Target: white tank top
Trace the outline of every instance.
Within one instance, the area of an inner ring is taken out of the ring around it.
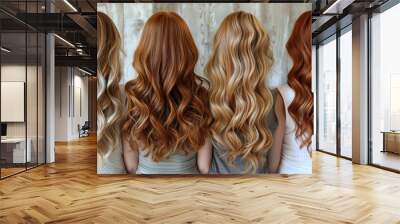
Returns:
[[[282,149],[282,155],[280,168],[278,173],[285,174],[312,174],[312,160],[310,155],[306,147],[301,147],[301,142],[297,139],[295,135],[296,129],[296,124],[294,120],[288,112],[288,108],[292,102],[295,96],[295,91],[288,85],[286,84],[277,88],[282,97],[283,98],[286,116],[285,130]]]

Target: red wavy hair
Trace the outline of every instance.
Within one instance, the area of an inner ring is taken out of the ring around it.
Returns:
[[[293,65],[288,75],[288,84],[295,92],[295,96],[293,101],[288,108],[289,113],[292,117],[297,125],[296,136],[301,142],[301,147],[307,146],[308,150],[312,141],[314,112],[313,107],[313,95],[311,87],[312,83],[311,64],[311,31],[312,15],[311,11],[307,11],[300,16],[295,23],[292,33],[286,45],[287,51],[293,62]]]
[[[205,142],[207,137],[210,114],[208,106],[208,91],[202,84],[207,82],[194,72],[198,57],[198,51],[187,24],[179,15],[173,12],[158,12],[151,16],[145,24],[140,40],[134,55],[133,65],[139,77],[126,83],[125,89],[127,97],[128,111],[123,128],[124,132],[129,135],[129,142],[138,143],[143,151],[155,161],[159,161],[178,151],[186,153],[197,151]]]

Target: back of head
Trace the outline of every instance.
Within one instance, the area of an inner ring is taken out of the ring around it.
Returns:
[[[266,118],[272,106],[273,102],[271,93],[265,85],[266,76],[273,63],[273,57],[269,37],[256,17],[249,13],[239,11],[229,15],[224,19],[215,36],[213,51],[206,68],[206,73],[210,80],[210,108],[213,119],[211,130],[213,139],[226,148],[228,159],[231,162],[238,158],[244,159],[248,168],[254,171],[265,163],[265,154],[272,144],[272,136],[266,125]]]
[[[153,160],[158,161],[177,151],[189,152],[196,151],[204,144],[207,136],[209,111],[208,106],[208,93],[202,85],[204,80],[196,75],[194,70],[198,57],[198,52],[188,26],[180,16],[173,12],[158,12],[151,16],[144,26],[140,40],[134,55],[133,65],[138,75],[136,79],[128,82],[125,88],[128,99],[128,115],[125,120],[124,131],[129,134],[131,142],[140,143],[147,154],[151,155]]]
[[[101,12],[98,12],[97,17],[97,36],[98,40],[97,61],[97,138],[97,147],[100,155],[105,155],[116,146],[120,144],[119,123],[119,118],[122,112],[121,105],[120,89],[119,84],[121,77],[120,52],[121,46],[121,39],[118,31],[111,19],[105,14]]]
[[[287,50],[293,62],[293,65],[288,75],[288,84],[295,92],[295,97],[288,109],[289,113],[294,120],[297,126],[296,133],[296,137],[301,141],[302,147],[305,146],[309,147],[311,144],[313,129],[313,96],[311,87],[312,83],[311,66],[311,31],[312,15],[311,11],[307,11],[300,16],[295,23],[292,33],[286,45]]]

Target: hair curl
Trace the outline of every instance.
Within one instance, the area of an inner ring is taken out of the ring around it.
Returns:
[[[122,113],[121,93],[119,84],[121,79],[121,68],[120,59],[121,39],[118,31],[111,19],[105,14],[101,12],[97,12],[97,36],[98,40],[97,61],[97,150],[100,155],[105,156],[115,148],[121,144],[119,128],[120,117]]]
[[[295,92],[295,97],[288,109],[289,113],[294,120],[297,126],[296,132],[296,136],[301,142],[301,147],[307,146],[308,149],[312,141],[314,112],[313,107],[313,95],[311,87],[312,83],[311,66],[311,29],[312,15],[311,11],[307,11],[298,18],[295,24],[291,35],[286,45],[288,53],[292,59],[293,65],[288,75],[288,84]]]
[[[208,102],[208,92],[204,86],[205,80],[195,74],[194,70],[198,57],[198,51],[187,24],[179,15],[173,12],[158,12],[151,16],[145,25],[138,45],[134,55],[133,65],[138,75],[136,79],[128,82],[125,87],[128,104],[128,113],[125,119],[123,128],[124,132],[128,134],[130,143],[140,143],[141,149],[155,161],[159,161],[178,151],[186,153],[197,151],[205,142],[208,132],[209,113]]]
[[[239,157],[245,160],[247,171],[255,172],[258,167],[262,166],[265,162],[266,153],[272,145],[272,136],[266,124],[266,118],[273,104],[272,94],[265,84],[266,77],[273,63],[273,54],[271,48],[269,36],[255,16],[249,13],[239,11],[228,15],[221,24],[214,38],[213,52],[206,67],[206,73],[210,80],[210,109],[213,119],[210,129],[214,140],[226,148],[228,161],[232,164],[235,159]]]

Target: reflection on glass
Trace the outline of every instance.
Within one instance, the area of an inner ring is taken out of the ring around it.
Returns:
[[[318,145],[319,149],[327,152],[336,153],[336,41],[335,39],[325,44],[320,46],[318,50],[318,63],[319,67],[318,72],[318,119]]]
[[[341,155],[347,157],[352,158],[352,34],[351,30],[340,37],[340,70],[341,68],[340,77],[340,103],[341,137]]]
[[[372,75],[371,79],[372,97],[371,101],[372,141],[372,163],[393,169],[400,170],[400,132],[395,132],[400,130],[400,102],[399,98],[400,94],[400,64],[398,58],[398,52],[400,52],[400,43],[399,45],[400,33],[393,27],[398,27],[398,21],[400,21],[400,5],[397,5],[392,8],[380,14],[378,14],[372,18]]]

